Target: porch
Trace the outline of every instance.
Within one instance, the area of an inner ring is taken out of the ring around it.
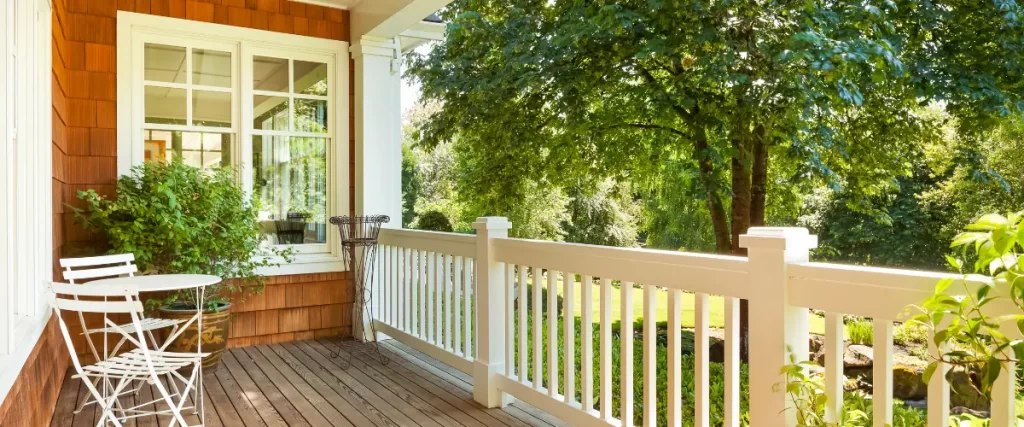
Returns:
[[[386,341],[379,347],[389,362],[381,364],[372,346],[352,341],[342,341],[342,356],[333,359],[330,355],[339,340],[308,340],[230,349],[226,354],[220,367],[215,371],[205,373],[206,426],[377,426],[414,425],[440,427],[525,426],[560,426],[564,423],[522,402],[502,409],[487,409],[472,400],[472,378],[396,341]],[[76,415],[72,412],[82,393],[87,393],[82,382],[72,379],[70,370],[66,375],[50,426],[93,426],[98,418],[97,411],[88,410]],[[151,416],[134,420],[125,425],[138,427],[164,425],[170,420]],[[152,391],[146,387],[139,396],[148,400]],[[130,404],[134,397],[128,396],[122,403]]]

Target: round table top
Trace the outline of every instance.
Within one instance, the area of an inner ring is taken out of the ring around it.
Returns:
[[[89,283],[96,284],[131,284],[137,286],[139,292],[169,291],[204,287],[215,284],[220,283],[222,278],[214,275],[194,274],[159,274],[157,275],[146,275],[130,277],[121,277],[97,280]]]

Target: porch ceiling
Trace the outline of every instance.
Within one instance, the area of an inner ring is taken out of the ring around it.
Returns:
[[[298,2],[305,3],[327,6],[345,9],[349,9],[354,7],[363,1],[361,0],[293,0]]]

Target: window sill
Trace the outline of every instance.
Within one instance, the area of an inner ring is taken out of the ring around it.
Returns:
[[[299,254],[295,255],[291,263],[284,263],[282,258],[274,257],[269,260],[272,262],[280,262],[281,266],[266,267],[257,269],[257,274],[268,276],[338,272],[346,271],[344,260],[340,257],[325,253],[319,254]]]

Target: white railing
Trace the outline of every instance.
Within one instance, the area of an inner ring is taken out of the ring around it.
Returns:
[[[667,382],[667,423],[680,426],[684,392],[681,388],[681,313],[683,293],[694,294],[694,426],[706,427],[710,425],[709,330],[710,296],[721,297],[724,305],[724,427],[740,426],[739,300],[748,299],[750,312],[749,413],[752,426],[794,425],[791,403],[775,386],[784,381],[778,370],[788,362],[787,347],[801,360],[809,358],[809,307],[825,311],[827,416],[832,421],[842,412],[843,314],[870,317],[875,321],[874,425],[892,423],[893,322],[905,318],[908,306],[923,301],[946,274],[807,262],[809,252],[817,242],[804,228],[754,228],[739,240],[750,256],[741,257],[608,247],[506,238],[511,225],[503,218],[479,218],[476,236],[406,230],[381,230],[381,269],[374,290],[377,301],[374,323],[381,332],[473,376],[475,400],[491,408],[507,404],[513,396],[576,425],[632,426],[638,417],[646,427],[655,425],[659,397],[654,379],[665,375]],[[992,425],[1014,425],[1015,381],[1013,368],[1001,374],[992,402]],[[928,427],[949,426],[949,385],[943,375],[933,375],[928,394]],[[618,322],[619,347],[613,348],[613,317],[633,319],[633,287],[642,288],[641,372],[634,372],[634,322]],[[657,371],[655,315],[661,290],[667,292],[668,356],[666,372]],[[612,364],[615,352],[619,354],[619,382],[613,385]],[[613,283],[618,283],[619,305],[613,307]],[[575,320],[577,293],[581,306],[578,332]],[[612,408],[613,394],[619,396],[619,407]],[[643,407],[641,415],[632,413],[637,406]]]

